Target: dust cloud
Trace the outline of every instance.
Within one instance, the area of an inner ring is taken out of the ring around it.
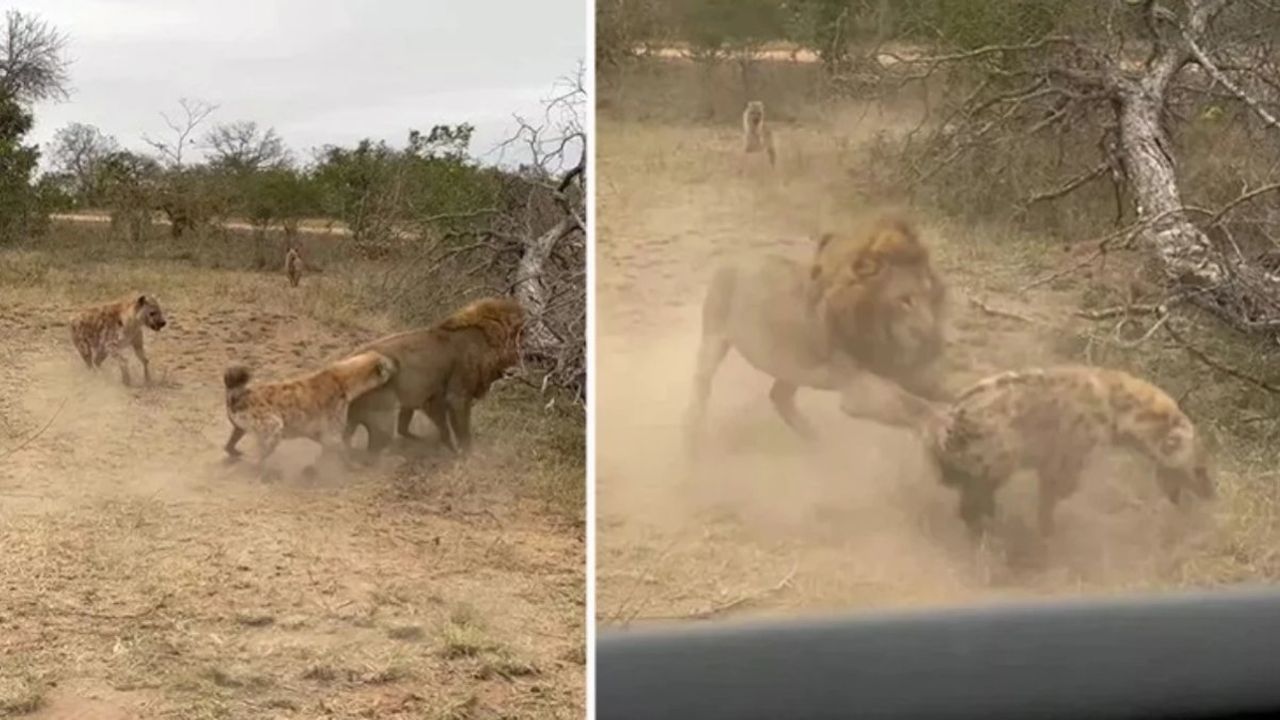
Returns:
[[[1058,534],[1047,544],[1038,541],[1032,525],[1034,482],[1018,476],[998,496],[998,520],[987,545],[973,548],[956,513],[956,495],[940,484],[921,443],[912,433],[843,416],[834,394],[801,389],[797,406],[821,431],[817,444],[806,444],[783,423],[767,398],[771,380],[731,351],[714,379],[708,411],[706,445],[696,462],[685,456],[682,429],[700,333],[700,305],[713,265],[722,259],[763,252],[806,253],[813,232],[863,219],[877,208],[842,202],[838,170],[822,163],[828,128],[788,129],[777,177],[740,164],[732,129],[634,123],[606,119],[601,122],[598,260],[597,422],[598,620],[607,624],[764,612],[783,613],[879,606],[956,604],[1018,594],[1072,594],[1167,584],[1209,531],[1207,514],[1174,510],[1157,492],[1148,465],[1123,457],[1098,457],[1086,473],[1081,492],[1058,506]],[[953,293],[947,374],[953,388],[998,370],[1060,361],[1051,338],[1024,324],[982,314],[965,302],[965,291],[986,269],[967,262],[955,227],[918,217]]]

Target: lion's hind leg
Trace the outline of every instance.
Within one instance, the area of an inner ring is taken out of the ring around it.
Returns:
[[[437,430],[442,443],[456,454],[460,452],[449,423],[448,416],[448,407],[443,397],[435,396],[429,398],[422,408]]]
[[[727,338],[720,335],[703,337],[698,352],[691,396],[686,418],[688,441],[694,445],[700,444],[705,418],[706,410],[715,374],[729,351],[731,344]]]
[[[699,344],[691,393],[685,420],[685,432],[686,452],[695,455],[701,444],[707,404],[709,398],[714,377],[732,345],[728,332],[729,316],[736,284],[736,272],[731,268],[726,267],[717,271],[712,280],[702,308],[702,332]]]
[[[74,346],[87,367],[91,369],[94,367],[93,356],[93,349],[91,343],[85,338],[81,334],[78,327],[73,327],[72,332],[72,338]]]

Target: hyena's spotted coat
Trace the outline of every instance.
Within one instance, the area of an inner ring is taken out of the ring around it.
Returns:
[[[932,449],[939,462],[944,483],[961,491],[960,514],[973,533],[981,533],[984,521],[994,514],[994,494],[1016,470],[1031,469],[1038,473],[1038,519],[1042,536],[1052,534],[1054,506],[1076,490],[1088,456],[1097,447],[1126,445],[1153,460],[1160,488],[1172,502],[1179,503],[1186,489],[1207,500],[1215,495],[1202,436],[1172,398],[1150,383],[1118,370],[1079,366],[1062,366],[998,374],[979,382],[961,394],[951,406],[931,440]]]
[[[132,381],[123,353],[123,347],[127,342],[143,367],[145,382],[151,383],[149,361],[144,350],[143,327],[159,332],[168,322],[157,300],[145,294],[134,294],[123,300],[86,309],[71,321],[71,335],[74,345],[87,366],[91,368],[99,367],[108,356],[114,358],[119,366],[123,384],[130,385]]]
[[[227,413],[233,428],[224,449],[233,460],[241,454],[236,445],[247,432],[255,435],[259,449],[258,471],[265,477],[265,462],[282,440],[303,437],[319,442],[325,455],[341,447],[341,437],[349,404],[358,397],[387,383],[397,370],[394,361],[376,352],[364,352],[337,362],[307,375],[279,382],[249,385],[250,371],[243,366],[231,366],[224,374]]]

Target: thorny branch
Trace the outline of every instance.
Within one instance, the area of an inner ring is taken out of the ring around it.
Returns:
[[[432,274],[461,278],[488,293],[510,294],[524,307],[528,320],[522,339],[522,370],[536,371],[539,376],[529,383],[544,390],[552,386],[567,391],[578,403],[586,403],[586,206],[587,138],[583,123],[586,99],[583,67],[579,67],[577,77],[558,80],[551,97],[545,101],[542,117],[532,120],[516,115],[516,131],[494,149],[501,155],[520,153],[522,164],[505,174],[495,204],[467,212],[421,214],[414,221],[432,241],[416,246],[396,275],[402,279],[397,286],[384,289],[393,299],[420,290],[409,280],[429,267]]]
[[[1170,338],[1192,357],[1214,369],[1272,394],[1280,394],[1280,387],[1266,381],[1259,379],[1213,358],[1189,342],[1178,332],[1174,329],[1172,323],[1164,322],[1163,327]],[[1163,318],[1169,317],[1166,313]]]
[[[1208,56],[1186,29],[1181,28],[1182,37],[1199,65],[1212,77],[1214,81],[1220,84],[1251,109],[1269,125],[1273,128],[1280,129],[1280,122],[1259,103],[1257,99],[1246,93],[1228,78]]]
[[[13,455],[29,445],[42,435],[53,423],[69,400],[70,396],[62,398],[63,399],[47,421],[38,430],[16,445],[0,454],[0,460]]]

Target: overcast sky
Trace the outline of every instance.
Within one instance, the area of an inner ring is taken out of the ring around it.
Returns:
[[[60,127],[74,121],[95,125],[130,148],[143,149],[142,134],[165,137],[166,128],[159,112],[180,118],[179,97],[197,98],[220,105],[211,121],[253,120],[276,129],[295,153],[309,159],[311,148],[327,144],[350,144],[366,136],[403,146],[409,128],[428,130],[434,124],[469,122],[476,126],[471,152],[482,156],[514,130],[513,113],[539,116],[542,100],[553,94],[558,77],[573,75],[586,53],[586,12],[584,0],[15,0],[4,5],[46,19],[69,37],[71,100],[36,105],[33,139],[44,145]]]

